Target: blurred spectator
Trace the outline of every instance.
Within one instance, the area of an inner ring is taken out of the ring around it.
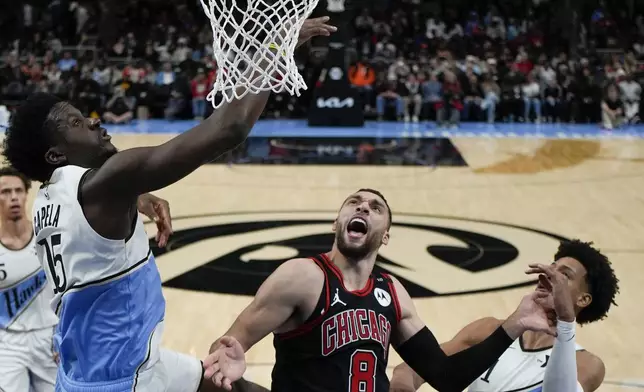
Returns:
[[[579,112],[578,121],[595,123],[600,121],[600,116],[596,115],[599,111],[600,101],[603,99],[601,89],[596,83],[589,68],[584,68],[578,83],[578,88]]]
[[[347,44],[348,57],[361,59],[347,70],[350,82],[363,96],[366,116],[412,121],[422,118],[435,119],[434,110],[441,109],[440,124],[456,124],[460,119],[493,121],[497,116],[504,121],[529,120],[533,110],[537,122],[542,116],[548,121],[572,121],[602,123],[602,90],[611,83],[618,86],[625,121],[638,122],[642,90],[638,81],[644,68],[644,8],[637,2],[629,8],[620,0],[597,7],[577,2],[576,32],[571,21],[560,17],[561,4],[551,1],[530,1],[520,6],[513,3],[484,1],[477,3],[475,11],[463,11],[448,2],[439,7],[419,0],[407,0],[400,2],[378,2],[358,10],[346,8],[353,18]],[[48,91],[76,102],[95,115],[107,111],[106,104],[112,100],[114,84],[128,86],[127,94],[135,104],[137,116],[151,116],[175,118],[201,117],[201,94],[195,95],[192,81],[202,79],[197,69],[203,68],[208,87],[213,85],[216,67],[212,57],[212,30],[198,2],[181,0],[168,3],[156,3],[153,11],[145,1],[126,2],[119,17],[104,4],[54,1],[51,5],[32,2],[21,8],[19,29],[8,28],[0,39],[0,102],[12,108],[33,91]],[[305,116],[309,105],[310,91],[298,97],[282,94],[271,94],[266,113],[279,117]],[[318,79],[325,59],[322,40],[314,43],[308,57],[303,49],[296,59],[298,67],[310,86]],[[445,99],[457,85],[461,88],[457,99]],[[448,122],[454,109],[458,112],[457,121]],[[456,78],[445,87],[440,80],[453,78],[450,73]],[[387,80],[395,81],[395,87],[384,87]],[[101,87],[96,97],[96,85]]]
[[[624,114],[623,101],[620,99],[618,87],[614,84],[609,84],[605,90],[605,94],[601,104],[602,112],[602,124],[604,129],[611,130],[620,126],[624,121]]]
[[[161,86],[173,84],[176,78],[175,72],[172,69],[171,63],[167,62],[163,64],[162,71],[158,72],[156,78],[156,84]]]
[[[369,64],[361,60],[350,66],[348,76],[350,82],[361,94],[366,107],[369,108],[372,98],[373,86],[376,80],[376,72]]]
[[[480,106],[482,110],[486,111],[486,120],[488,123],[492,123],[495,121],[496,113],[496,107],[499,100],[501,91],[499,86],[493,78],[487,74],[481,84],[481,89],[483,98],[481,102]]]
[[[197,73],[196,77],[192,80],[191,84],[192,96],[192,105],[193,115],[195,119],[202,120],[205,116],[206,102],[206,98],[209,92],[208,85],[206,77],[205,72],[201,67]]]
[[[632,74],[626,74],[618,84],[624,104],[624,110],[625,120],[632,123],[639,121],[640,99],[642,91],[641,87],[638,82],[634,80]]]
[[[524,121],[529,122],[530,120],[531,109],[534,109],[535,116],[535,120],[538,124],[541,120],[541,102],[540,98],[541,94],[539,85],[531,74],[528,74],[527,79],[525,83],[522,87],[522,92],[524,104],[524,116],[523,114]]]
[[[67,72],[72,70],[77,67],[77,60],[73,58],[71,52],[66,51],[68,52],[65,52],[63,58],[59,60],[57,64],[59,69],[63,72]]]
[[[102,89],[100,84],[92,78],[92,71],[86,71],[81,75],[81,79],[76,87],[77,90],[75,96],[77,97],[76,106],[81,112],[85,113],[94,118],[98,118],[101,110],[101,93]],[[112,104],[112,110],[114,110],[114,104]]]
[[[385,115],[385,111],[387,107],[395,107],[396,118],[400,118],[404,115],[405,107],[404,101],[400,94],[400,89],[395,81],[393,81],[385,84],[381,91],[376,98],[376,108],[379,120],[383,119]]]
[[[549,79],[542,93],[543,99],[543,114],[546,120],[546,122],[561,121],[562,117],[563,91],[555,79]]]
[[[510,70],[502,80],[500,84],[502,95],[501,99],[502,117],[512,122],[517,117],[520,109],[523,105],[523,100],[521,94],[521,87],[524,83],[525,79],[522,74],[518,72],[518,68],[514,63]]]
[[[115,87],[113,97],[106,103],[106,111],[103,116],[106,122],[116,124],[122,124],[131,121],[134,115],[134,109],[135,105],[133,97],[126,97],[125,90],[122,86]]]
[[[429,80],[422,84],[422,90],[423,102],[427,109],[434,112],[437,110],[437,105],[442,102],[442,86],[435,73],[431,73]],[[430,115],[428,116],[431,118],[433,117]]]
[[[404,97],[405,110],[404,111],[404,118],[405,122],[409,122],[410,120],[414,122],[419,122],[420,115],[422,108],[422,100],[421,87],[420,82],[415,75],[409,74],[406,81],[404,83],[406,95]],[[410,118],[410,108],[413,104],[414,111]]]
[[[462,89],[464,97],[463,102],[463,109],[462,118],[466,121],[476,121],[482,99],[482,93],[479,86],[478,79],[471,69],[466,72]]]
[[[450,71],[444,72],[444,82],[442,86],[442,102],[438,103],[437,116],[437,122],[439,126],[444,127],[448,126],[453,128],[457,127],[460,122],[460,112],[463,108],[463,92],[460,84],[455,75]]]

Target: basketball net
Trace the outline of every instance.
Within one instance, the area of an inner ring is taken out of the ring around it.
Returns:
[[[234,99],[240,99],[249,93],[256,94],[263,91],[284,92],[299,96],[302,89],[308,89],[299,71],[293,56],[298,40],[300,30],[306,19],[317,5],[318,0],[200,0],[205,13],[210,20],[213,33],[213,50],[217,68],[213,89],[206,98],[216,109],[226,102],[230,102]]]

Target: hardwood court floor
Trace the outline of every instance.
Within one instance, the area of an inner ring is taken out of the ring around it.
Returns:
[[[642,340],[644,281],[644,141],[503,139],[453,139],[470,167],[455,168],[330,166],[205,166],[178,183],[158,192],[171,203],[175,230],[237,222],[325,220],[330,222],[277,227],[202,240],[156,257],[165,282],[246,245],[260,243],[245,260],[256,261],[290,257],[292,250],[282,242],[273,246],[270,242],[327,232],[337,209],[347,195],[361,187],[381,189],[395,212],[391,243],[382,249],[382,256],[397,263],[386,268],[407,280],[438,294],[480,290],[526,282],[523,270],[528,262],[550,261],[557,245],[555,237],[512,226],[518,226],[569,238],[592,240],[610,257],[621,281],[621,294],[606,320],[583,328],[577,333],[580,344],[603,358],[607,368],[607,383],[599,390],[608,392],[635,390],[615,383],[632,380],[644,380],[644,344]],[[225,332],[242,308],[249,303],[251,297],[166,287],[167,310],[164,343],[166,347],[201,357],[205,356],[211,342]],[[525,287],[474,294],[415,298],[419,314],[441,341],[447,340],[468,322],[484,316],[506,317],[532,285]],[[518,256],[506,264],[474,273],[465,265],[456,266],[441,262],[427,252],[426,247],[432,245],[464,247],[463,241],[442,231],[422,230],[402,223],[457,229],[462,233],[472,232],[491,237],[490,257],[502,257],[504,252],[494,253],[498,244],[507,243],[518,250]],[[265,338],[249,352],[247,378],[268,386],[274,355],[271,338]],[[118,135],[113,138],[120,148],[157,144],[169,139],[169,135]],[[393,350],[389,363],[390,369],[401,361]],[[423,391],[433,390],[425,385]]]

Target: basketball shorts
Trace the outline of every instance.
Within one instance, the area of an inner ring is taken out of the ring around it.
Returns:
[[[194,357],[168,350],[160,349],[159,361],[144,371],[138,374],[135,379],[121,380],[112,382],[87,384],[75,382],[60,374],[56,384],[55,392],[198,392],[203,376],[203,369],[202,362]]]
[[[57,365],[54,360],[53,346],[52,342],[53,336],[53,327],[44,329],[26,332],[16,332],[4,330],[0,330],[0,391],[7,392],[23,392],[27,391],[40,392],[53,392],[54,388],[57,370]]]

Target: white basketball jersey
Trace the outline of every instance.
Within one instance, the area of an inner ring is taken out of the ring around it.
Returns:
[[[0,329],[19,332],[50,328],[58,323],[58,319],[50,308],[49,304],[53,296],[52,287],[47,285],[46,276],[36,254],[34,236],[24,248],[19,250],[12,250],[5,247],[0,243]]]
[[[51,305],[61,319],[53,339],[60,356],[59,378],[64,382],[91,384],[120,380],[135,386],[138,373],[152,367],[158,360],[165,306],[160,278],[143,224],[138,214],[132,224],[132,232],[129,238],[122,240],[108,239],[96,233],[87,220],[81,206],[79,186],[90,170],[72,165],[56,169],[49,180],[38,192],[33,209],[37,254],[55,294]]]
[[[522,346],[521,339],[517,339],[512,344],[502,355],[497,362],[470,385],[468,392],[541,392],[546,368],[553,348],[547,348],[539,350],[524,350]],[[576,345],[576,351],[583,350],[582,346]]]

